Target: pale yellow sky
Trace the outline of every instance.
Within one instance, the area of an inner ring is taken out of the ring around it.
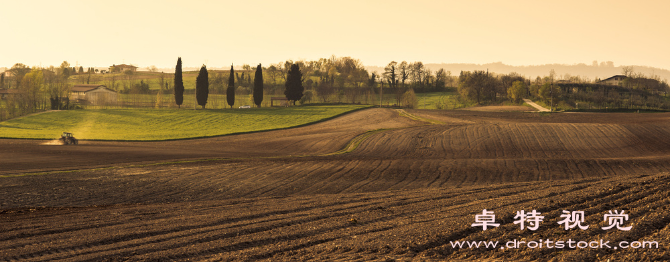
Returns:
[[[64,60],[84,67],[128,63],[140,66],[174,67],[177,57],[181,56],[186,67],[196,67],[206,63],[209,67],[262,63],[266,65],[290,59],[316,59],[333,55],[357,57],[366,65],[384,65],[392,60],[421,61],[425,63],[479,63],[500,62],[513,65],[531,65],[555,63],[572,64],[611,60],[617,65],[643,65],[670,69],[669,1],[388,1],[137,1],[30,1],[0,0],[0,67],[10,67],[16,63],[37,66],[59,65]]]

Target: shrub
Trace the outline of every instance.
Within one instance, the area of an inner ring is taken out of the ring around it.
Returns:
[[[409,90],[405,92],[402,96],[401,100],[401,104],[403,107],[412,108],[416,108],[418,104],[418,101],[416,97],[415,93],[413,89],[409,89]]]

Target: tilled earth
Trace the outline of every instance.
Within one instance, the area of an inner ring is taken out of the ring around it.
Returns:
[[[670,261],[669,242],[670,164],[670,114],[565,114],[541,115],[537,113],[409,110],[412,115],[442,123],[430,125],[403,117],[393,110],[369,109],[310,126],[269,132],[195,140],[142,143],[85,141],[78,147],[40,145],[41,141],[2,140],[0,157],[0,261],[86,260],[255,260],[288,261],[297,260],[336,261],[368,260],[391,261],[516,260],[597,261]],[[607,241],[612,248],[528,248],[510,248],[506,243],[538,241]],[[515,222],[516,211],[538,210],[545,218],[537,230],[521,230]],[[563,211],[584,211],[586,229],[573,228],[567,231],[559,223]],[[624,210],[629,219],[621,226],[632,226],[632,230],[601,229],[609,224],[603,218],[611,210]],[[471,226],[484,209],[495,212],[497,226],[487,230]],[[498,241],[496,247],[458,248],[455,241]],[[621,241],[658,243],[658,248],[619,248]]]

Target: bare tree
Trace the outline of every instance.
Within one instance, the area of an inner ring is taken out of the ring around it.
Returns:
[[[398,78],[397,71],[397,62],[393,61],[391,61],[385,68],[384,76],[387,81],[391,86],[392,87],[396,87]]]
[[[622,74],[628,77],[632,77],[630,76],[634,73],[634,69],[633,66],[622,66]]]
[[[408,63],[405,61],[403,61],[398,65],[400,80],[402,84],[403,90],[405,87],[405,82],[409,77],[409,72]]]

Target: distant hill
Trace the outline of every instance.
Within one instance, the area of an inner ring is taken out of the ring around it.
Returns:
[[[592,81],[597,78],[604,79],[614,75],[621,74],[623,66],[595,66],[583,64],[568,65],[562,64],[554,64],[523,66],[518,66],[506,65],[500,62],[495,63],[481,64],[425,64],[424,66],[434,72],[442,68],[447,71],[450,71],[452,76],[458,76],[461,71],[488,70],[490,72],[501,74],[507,74],[513,72],[532,79],[549,75],[551,69],[555,70],[558,79],[562,79],[565,75],[585,77]],[[670,70],[645,66],[633,66],[634,73],[643,73],[645,76],[658,75],[661,80],[670,80]],[[367,72],[375,72],[382,73],[385,68],[377,66],[366,66]]]

